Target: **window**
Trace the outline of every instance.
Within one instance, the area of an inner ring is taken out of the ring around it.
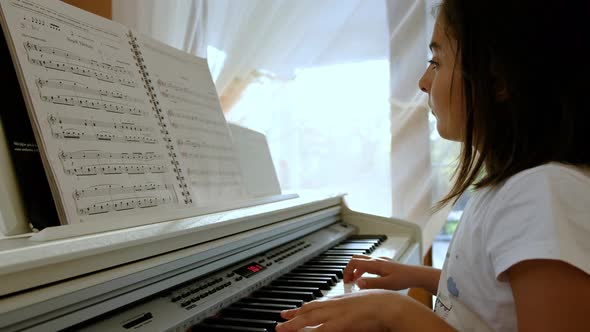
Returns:
[[[279,79],[265,73],[252,73],[253,78],[227,114],[228,121],[262,132],[266,135],[281,185],[283,190],[318,189],[348,193],[348,203],[352,209],[387,216],[391,215],[390,156],[389,87],[389,65],[386,59],[300,69],[294,78],[289,80]]]

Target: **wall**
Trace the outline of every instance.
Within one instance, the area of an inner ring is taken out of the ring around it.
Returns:
[[[85,0],[62,0],[65,2],[77,7],[93,13],[112,20],[112,0],[91,0],[93,1]]]

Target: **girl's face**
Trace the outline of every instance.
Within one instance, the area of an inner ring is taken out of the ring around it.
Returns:
[[[419,82],[420,89],[429,95],[429,105],[437,120],[437,129],[440,136],[446,139],[457,141],[462,141],[464,122],[464,111],[463,80],[461,74],[461,60],[456,56],[457,50],[457,42],[445,33],[444,23],[440,14],[436,20],[430,46],[432,53],[432,58],[428,67]]]

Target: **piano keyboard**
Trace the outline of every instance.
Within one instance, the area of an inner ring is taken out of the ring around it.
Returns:
[[[307,302],[326,296],[332,296],[355,291],[356,286],[342,282],[344,268],[353,255],[370,255],[388,238],[383,235],[354,235],[291,271],[283,275],[268,285],[224,309],[220,313],[213,317],[205,319],[202,323],[193,327],[193,331],[219,332],[224,331],[259,332],[273,332],[277,323],[285,321],[281,316],[281,310],[297,308]]]
[[[284,320],[279,316],[282,310],[300,307],[303,303],[326,296],[331,296],[358,291],[356,285],[342,283],[343,269],[354,254],[362,254],[380,257],[398,258],[397,254],[405,249],[407,238],[379,235],[351,235],[355,230],[346,224],[338,223],[237,264],[204,277],[178,286],[154,297],[146,302],[137,304],[121,313],[104,317],[87,325],[78,326],[79,330],[90,331],[220,331],[275,331],[274,326]]]

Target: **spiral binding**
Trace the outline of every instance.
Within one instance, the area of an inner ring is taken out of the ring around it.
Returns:
[[[139,68],[139,72],[142,78],[142,80],[152,103],[152,110],[154,110],[156,118],[161,127],[161,132],[164,136],[169,155],[171,159],[171,163],[176,174],[176,179],[179,181],[185,205],[193,202],[190,191],[188,189],[185,178],[182,174],[172,140],[164,120],[163,112],[158,101],[157,102],[155,91],[145,65],[136,37],[129,32],[128,36],[130,40],[129,43],[131,46],[134,54],[133,56]]]

